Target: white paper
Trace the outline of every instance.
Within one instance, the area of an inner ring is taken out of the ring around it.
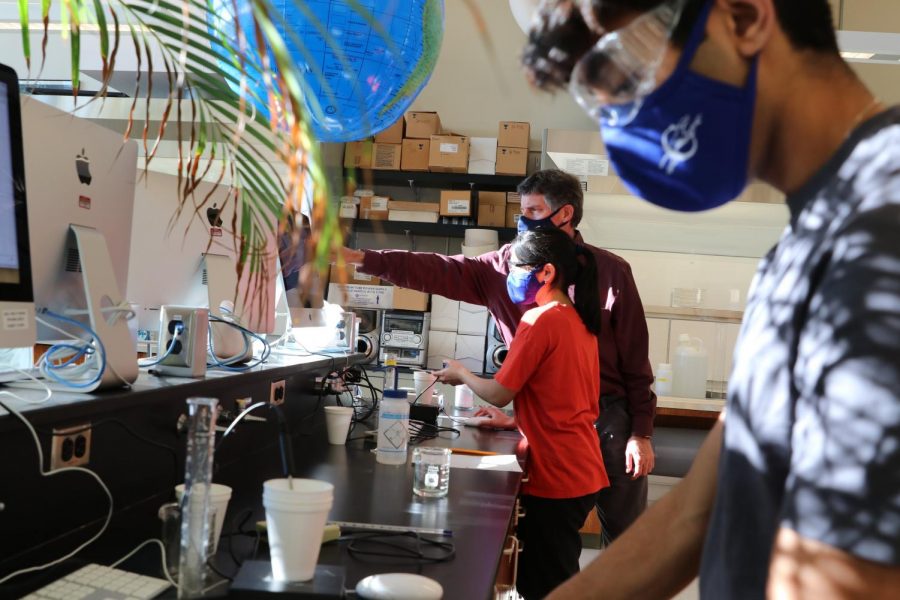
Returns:
[[[450,143],[441,143],[439,146],[441,153],[452,153],[454,154],[459,152],[459,148],[458,144]]]
[[[470,200],[465,199],[448,199],[447,210],[448,214],[453,215],[468,215],[470,211]]]
[[[609,161],[605,159],[594,158],[587,156],[565,158],[562,169],[568,173],[581,177],[592,176],[607,176],[609,173]]]
[[[513,472],[522,472],[521,468],[515,455],[498,455],[480,456],[452,453],[450,464],[451,468],[457,468],[483,470]]]

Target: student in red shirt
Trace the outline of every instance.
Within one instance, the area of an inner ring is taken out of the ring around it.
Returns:
[[[594,504],[597,492],[609,484],[593,427],[597,417],[600,379],[597,338],[601,319],[595,261],[565,233],[552,227],[522,233],[512,244],[506,288],[513,302],[538,305],[523,315],[510,346],[508,356],[493,380],[477,377],[454,360],[436,374],[440,381],[454,385],[466,384],[483,399],[501,408],[515,398],[517,426],[528,442],[528,481],[522,485],[521,501],[526,515],[519,521],[518,535],[524,546],[518,569],[517,590],[527,600],[541,598],[577,571],[581,547],[579,531]],[[574,304],[567,292],[574,285]]]

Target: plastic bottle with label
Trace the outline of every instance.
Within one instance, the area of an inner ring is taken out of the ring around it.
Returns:
[[[405,464],[407,460],[408,426],[409,422],[409,403],[406,391],[400,390],[384,389],[379,408],[379,417],[376,459],[379,463],[395,465]]]
[[[673,374],[672,365],[668,363],[659,363],[657,369],[655,376],[655,391],[658,396],[671,396],[673,391],[672,383],[673,381]]]
[[[675,358],[673,363],[674,373],[672,389],[674,396],[686,398],[706,398],[708,363],[708,354],[701,339],[687,334],[680,334],[679,343],[674,352]]]

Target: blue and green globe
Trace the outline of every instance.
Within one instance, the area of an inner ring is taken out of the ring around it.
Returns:
[[[437,61],[443,36],[444,16],[444,0],[270,0],[277,14],[270,15],[300,73],[313,134],[321,141],[343,142],[361,139],[384,130],[400,118],[427,83]],[[232,0],[221,0],[210,17],[211,33],[215,28],[229,39],[236,37]],[[251,48],[256,48],[250,4],[245,0],[237,0],[238,20]],[[264,112],[267,93],[259,73],[248,69],[247,83],[263,101],[256,106]],[[236,75],[240,72],[230,63],[223,59],[219,64]]]

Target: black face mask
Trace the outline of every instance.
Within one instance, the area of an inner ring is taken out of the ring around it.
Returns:
[[[565,203],[546,217],[539,219],[530,219],[522,215],[519,218],[517,230],[519,234],[521,234],[527,231],[531,231],[542,228],[559,228],[564,226],[571,221],[566,221],[556,226],[552,221],[552,218],[562,210],[566,206]]]

